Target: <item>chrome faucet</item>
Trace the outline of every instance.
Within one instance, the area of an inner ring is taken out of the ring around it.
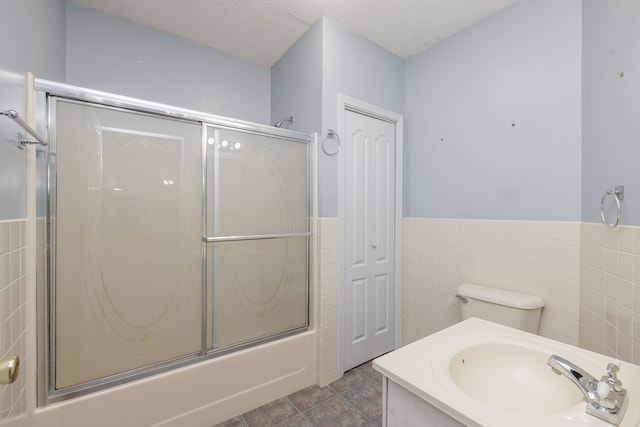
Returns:
[[[549,359],[547,363],[555,373],[563,375],[570,379],[580,390],[584,395],[587,401],[586,412],[587,413],[612,424],[619,425],[625,413],[627,407],[626,394],[626,390],[622,388],[622,383],[617,377],[617,373],[619,369],[619,365],[615,363],[609,363],[607,367],[607,374],[602,376],[599,381],[594,377],[584,370],[563,358],[557,355],[552,355]]]

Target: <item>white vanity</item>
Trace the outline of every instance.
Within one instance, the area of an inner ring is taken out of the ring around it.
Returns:
[[[472,318],[408,345],[374,360],[373,367],[383,374],[383,426],[427,426],[450,427],[468,426],[513,427],[598,426],[607,427],[613,424],[586,413],[587,399],[584,391],[567,375],[558,375],[548,364],[550,356],[558,355],[580,368],[585,375],[591,374],[597,380],[607,373],[607,365],[613,360],[609,357],[480,319]],[[626,392],[624,413],[619,425],[625,427],[640,426],[640,367],[623,361],[617,376]],[[613,394],[603,393],[599,402],[617,402]],[[581,378],[580,372],[572,370],[573,378]]]

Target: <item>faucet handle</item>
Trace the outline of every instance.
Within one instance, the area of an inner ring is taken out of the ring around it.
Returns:
[[[607,365],[607,375],[603,376],[602,380],[607,382],[611,387],[612,391],[619,394],[622,390],[622,383],[617,377],[617,372],[619,371],[621,362],[618,360],[614,360]]]

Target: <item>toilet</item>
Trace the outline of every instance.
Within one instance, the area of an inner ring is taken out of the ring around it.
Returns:
[[[460,312],[462,320],[472,317],[476,317],[535,334],[538,332],[541,311],[544,306],[544,301],[538,296],[500,289],[487,286],[469,283],[464,283],[458,286],[456,295],[460,300]]]

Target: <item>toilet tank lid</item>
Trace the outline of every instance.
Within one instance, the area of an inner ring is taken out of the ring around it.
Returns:
[[[469,283],[464,283],[458,286],[457,291],[459,295],[465,297],[511,307],[523,309],[536,309],[544,306],[544,301],[538,296],[485,286]]]

